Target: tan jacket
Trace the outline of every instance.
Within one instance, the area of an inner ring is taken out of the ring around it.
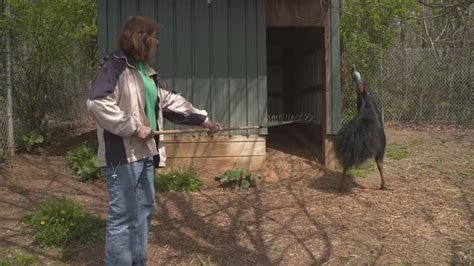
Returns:
[[[135,135],[140,125],[150,126],[145,111],[145,92],[143,80],[131,60],[126,57],[123,52],[119,49],[107,57],[98,72],[91,85],[90,97],[87,101],[88,110],[96,122],[99,146],[98,151],[98,160],[100,166],[114,165],[128,163],[155,155],[156,166],[164,166],[166,159],[163,143],[163,136],[155,137],[154,139],[142,140]],[[163,117],[175,123],[191,125],[201,125],[207,118],[207,112],[196,108],[183,97],[168,87],[164,82],[160,81],[155,70],[146,65],[145,69],[148,75],[154,80],[158,90],[158,101],[156,112],[158,129],[163,129]]]

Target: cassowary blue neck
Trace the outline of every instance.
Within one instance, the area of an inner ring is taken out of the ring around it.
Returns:
[[[364,82],[361,82],[357,84],[357,88],[360,93],[363,94],[365,91],[365,87],[363,83]]]

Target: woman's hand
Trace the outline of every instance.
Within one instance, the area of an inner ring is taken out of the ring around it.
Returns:
[[[213,120],[209,119],[206,119],[206,120],[202,125],[203,128],[209,129],[210,130],[206,133],[210,136],[214,135],[216,133],[222,129],[221,125],[217,122]]]
[[[137,137],[144,140],[148,139],[153,137],[153,133],[151,128],[146,126],[141,125],[137,131],[136,134]]]

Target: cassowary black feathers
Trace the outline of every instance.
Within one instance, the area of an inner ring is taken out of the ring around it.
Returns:
[[[357,116],[342,128],[336,137],[335,144],[336,156],[343,167],[343,176],[340,188],[342,189],[344,180],[346,177],[348,169],[355,167],[360,165],[369,159],[374,158],[377,164],[381,178],[381,188],[384,189],[383,168],[383,160],[385,151],[386,141],[382,119],[376,104],[364,87],[359,74],[356,72],[359,76],[354,80],[358,85],[358,112]]]

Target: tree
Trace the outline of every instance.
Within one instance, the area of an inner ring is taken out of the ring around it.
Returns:
[[[473,45],[472,27],[474,23],[472,13],[474,5],[471,0],[353,0],[343,2],[343,14],[341,18],[341,34],[344,52],[350,64],[357,63],[358,67],[365,71],[370,65],[369,58],[374,59],[387,49],[398,45],[402,47],[423,47],[430,48],[469,47]],[[369,56],[367,51],[379,51]]]
[[[21,121],[30,130],[39,128],[46,115],[53,114],[65,118],[69,117],[71,108],[77,95],[87,89],[87,82],[91,76],[93,68],[96,63],[96,37],[97,33],[96,18],[96,0],[36,0],[12,0],[8,2],[11,7],[12,19],[2,18],[1,24],[10,27],[12,33],[13,57],[14,110],[16,119]]]
[[[386,49],[392,46],[397,41],[397,31],[400,27],[400,24],[411,14],[419,12],[419,6],[415,0],[380,0],[376,1],[368,0],[355,0],[353,1],[344,1],[343,8],[343,14],[341,18],[341,36],[343,44],[343,49],[349,64],[357,64],[358,68],[362,70],[368,70],[370,63],[370,59],[381,54]],[[369,51],[377,51],[375,55],[369,56]]]

